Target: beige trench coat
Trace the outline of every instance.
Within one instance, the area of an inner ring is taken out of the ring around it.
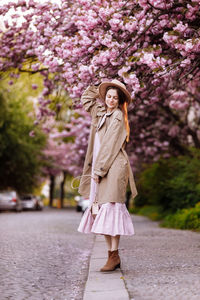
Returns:
[[[106,121],[104,123],[98,130],[100,142],[100,149],[95,162],[94,169],[94,174],[101,176],[98,192],[98,203],[100,204],[110,202],[114,202],[125,203],[127,185],[129,180],[132,196],[133,197],[137,196],[137,191],[129,160],[126,152],[124,148],[126,139],[126,133],[123,112],[118,108],[106,117]],[[95,100],[98,98],[98,88],[94,86],[89,86],[83,94],[81,100],[86,111],[90,112],[92,119],[88,147],[83,169],[83,175],[91,175],[92,167],[93,148],[95,135],[97,127],[103,116],[106,112],[106,108]],[[79,193],[86,198],[89,198],[90,190],[90,182],[91,178],[86,176],[82,176],[79,189]]]

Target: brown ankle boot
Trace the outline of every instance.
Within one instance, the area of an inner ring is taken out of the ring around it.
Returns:
[[[106,263],[102,269],[100,271],[105,268],[107,268],[108,262],[109,264],[109,259],[112,253],[112,251],[108,250],[108,258]]]
[[[102,272],[113,271],[117,268],[120,267],[120,258],[118,252],[118,250],[113,250],[115,251],[109,251],[111,252],[107,262],[104,267],[99,270]]]

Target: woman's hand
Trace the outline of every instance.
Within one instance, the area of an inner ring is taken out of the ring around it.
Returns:
[[[100,177],[98,175],[94,174],[93,177],[93,179],[96,183],[97,185],[100,181]]]

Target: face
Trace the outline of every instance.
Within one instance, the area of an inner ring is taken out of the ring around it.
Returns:
[[[107,107],[107,111],[110,112],[116,108],[118,107],[119,99],[117,92],[117,90],[113,89],[109,89],[107,93],[105,98],[105,102]]]

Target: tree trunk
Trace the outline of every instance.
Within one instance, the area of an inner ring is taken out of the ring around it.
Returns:
[[[60,205],[62,209],[64,206],[64,187],[67,173],[64,171],[63,172],[63,179],[60,185]]]
[[[192,130],[189,126],[182,121],[179,116],[172,111],[169,107],[163,105],[163,104],[159,103],[158,103],[162,110],[164,110],[167,114],[167,115],[178,123],[180,128],[185,128],[183,127],[187,126],[187,132],[190,136],[191,135],[194,145],[196,148],[200,148],[200,140],[198,138],[197,132],[196,130]],[[184,145],[183,148],[180,144],[180,149],[181,147],[183,151],[185,147]],[[163,98],[163,103],[164,103],[164,99]]]
[[[55,184],[55,177],[54,175],[50,175],[50,185],[49,200],[49,206],[52,207],[53,207],[54,192]]]

